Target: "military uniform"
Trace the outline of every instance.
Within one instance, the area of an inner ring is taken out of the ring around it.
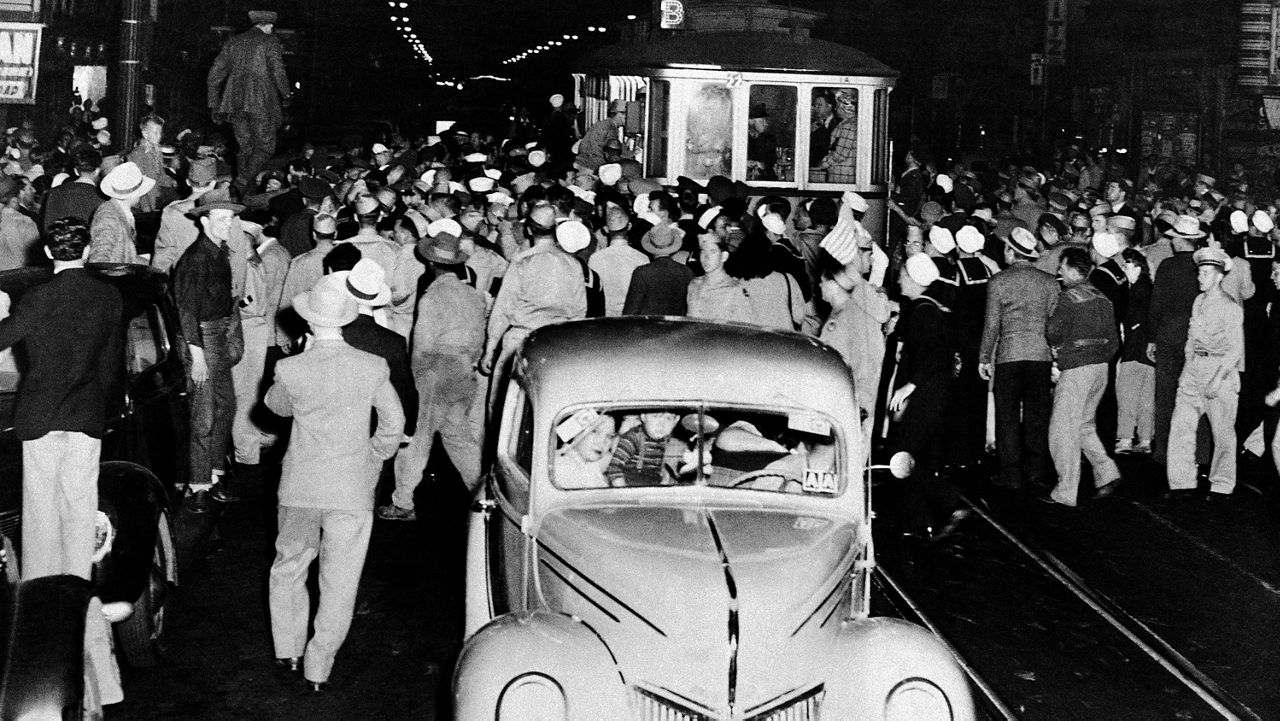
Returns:
[[[1210,476],[1211,491],[1229,495],[1234,489],[1236,478],[1236,436],[1234,424],[1240,386],[1239,372],[1244,366],[1243,310],[1239,304],[1218,287],[1198,296],[1193,305],[1184,356],[1184,366],[1179,380],[1175,406],[1170,426],[1167,457],[1169,487],[1173,490],[1193,489],[1196,485],[1196,465],[1194,455],[1196,430],[1202,415],[1208,415],[1213,435],[1214,447]],[[1213,388],[1211,382],[1223,368],[1233,369]]]

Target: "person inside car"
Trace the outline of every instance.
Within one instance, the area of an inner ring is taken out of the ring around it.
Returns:
[[[608,414],[600,414],[592,424],[580,432],[557,451],[555,466],[555,482],[562,488],[569,489],[606,487],[605,470],[611,459],[616,438],[616,420]]]
[[[608,480],[611,486],[651,486],[665,484],[678,477],[688,448],[685,442],[673,437],[673,432],[680,417],[675,413],[663,411],[641,413],[638,417],[638,422],[621,433],[606,470]],[[626,428],[631,416],[622,423]]]

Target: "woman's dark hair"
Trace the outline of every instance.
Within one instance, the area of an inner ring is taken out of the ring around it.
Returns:
[[[1150,273],[1149,264],[1145,255],[1139,251],[1133,248],[1125,248],[1122,252],[1122,258],[1124,262],[1132,263],[1140,269],[1139,282],[1144,278],[1150,280]]]
[[[736,250],[731,253],[725,264],[725,270],[730,276],[740,279],[764,278],[774,271],[774,264],[771,252],[772,243],[763,234],[763,228],[758,226],[754,231],[746,236]]]
[[[649,195],[649,202],[659,201],[671,221],[679,220],[682,214],[678,199],[664,191],[652,191]]]

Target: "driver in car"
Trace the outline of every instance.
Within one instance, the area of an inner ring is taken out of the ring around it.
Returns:
[[[654,486],[670,483],[679,477],[688,447],[687,443],[672,436],[680,416],[671,412],[648,412],[639,414],[639,423],[621,433],[606,471],[606,476],[611,486]]]

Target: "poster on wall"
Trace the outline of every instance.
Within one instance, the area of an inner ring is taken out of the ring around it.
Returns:
[[[35,104],[42,25],[33,23],[0,23],[0,104]]]
[[[1195,167],[1199,161],[1199,114],[1190,112],[1156,111],[1143,111],[1142,116],[1141,143],[1142,159],[1166,158],[1176,164]]]

